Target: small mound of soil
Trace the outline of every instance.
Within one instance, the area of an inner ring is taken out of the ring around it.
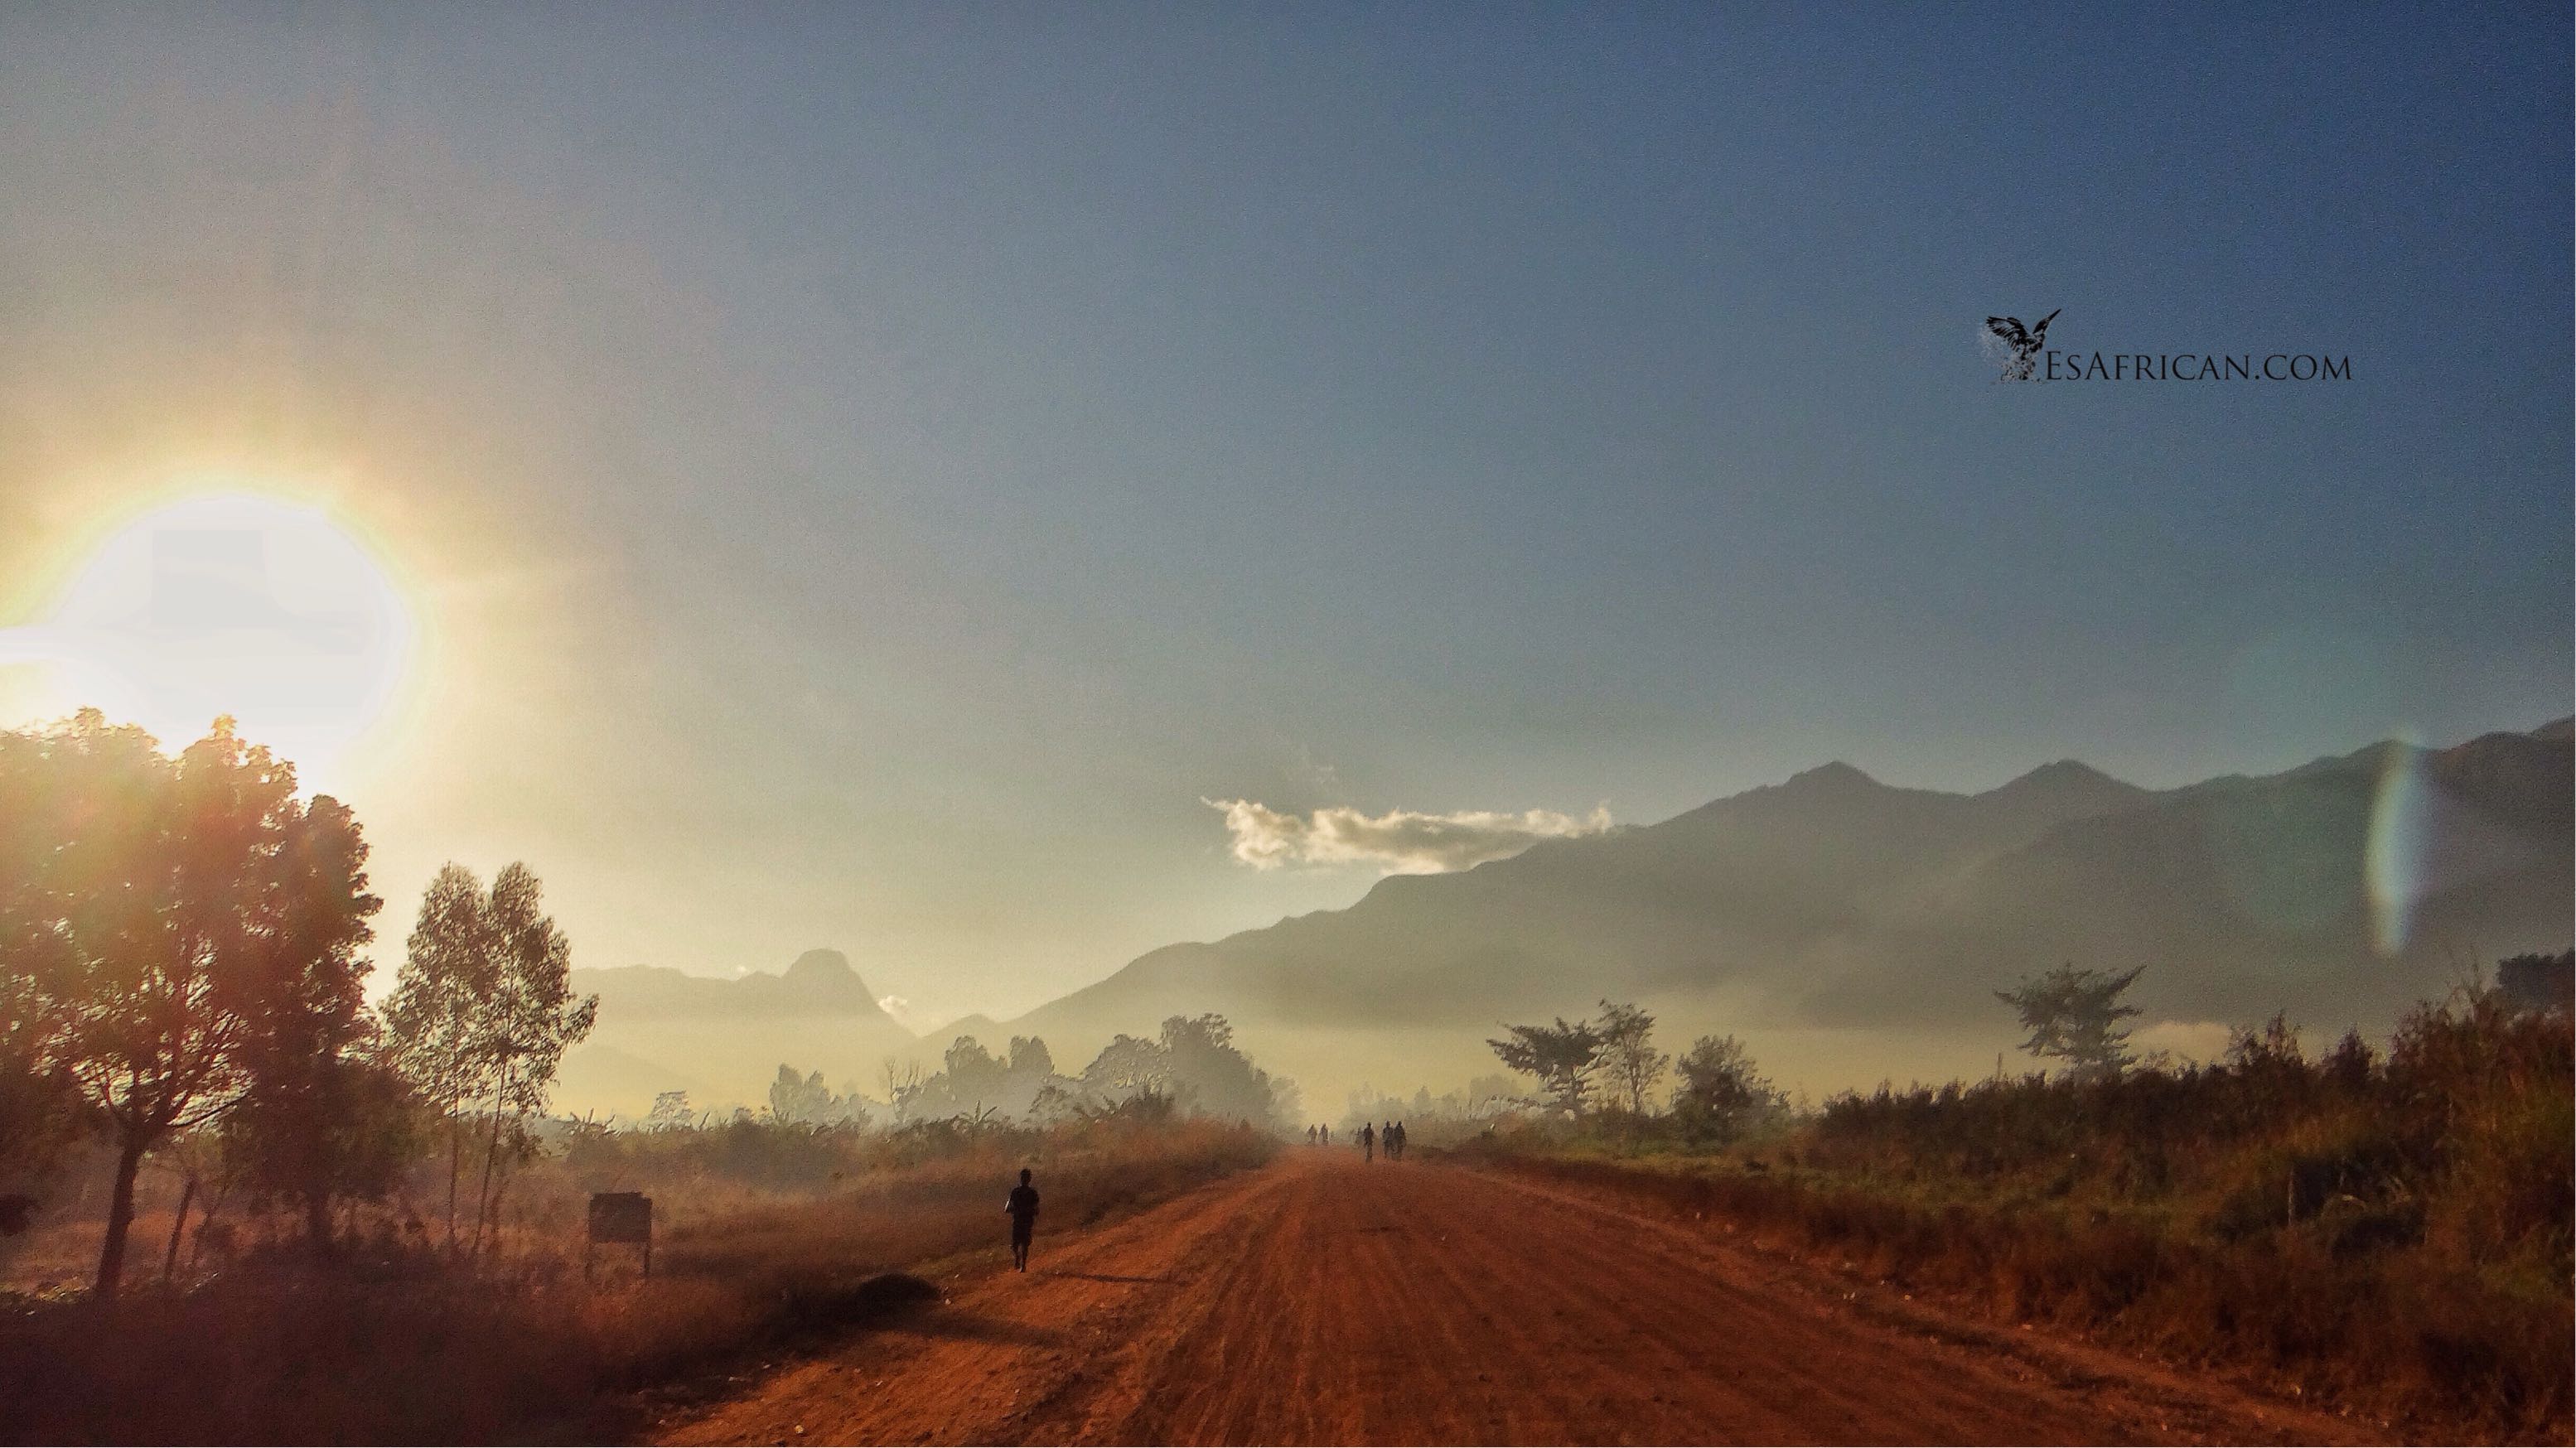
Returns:
[[[877,1275],[862,1281],[851,1295],[860,1307],[884,1311],[892,1311],[938,1301],[942,1295],[939,1289],[929,1281],[905,1273],[891,1272]]]
[[[784,1325],[798,1332],[833,1331],[868,1325],[940,1301],[941,1293],[933,1283],[905,1273],[883,1273],[851,1285],[816,1286],[789,1290]]]

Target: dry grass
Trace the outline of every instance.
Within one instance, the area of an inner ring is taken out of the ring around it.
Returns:
[[[586,1170],[554,1159],[527,1175],[503,1249],[472,1271],[449,1268],[434,1248],[357,1252],[325,1270],[288,1254],[256,1252],[184,1290],[142,1290],[110,1302],[20,1300],[0,1320],[0,1439],[25,1442],[466,1442],[612,1439],[635,1431],[639,1390],[685,1382],[866,1319],[878,1308],[865,1284],[876,1275],[986,1246],[1001,1255],[1000,1198],[1016,1167],[1035,1164],[1056,1231],[1133,1208],[1267,1158],[1273,1144],[1248,1130],[1187,1123],[1150,1128],[1080,1127],[953,1143],[951,1154],[909,1166],[867,1165],[844,1151],[840,1180],[808,1193],[749,1187],[689,1162],[683,1142],[631,1142],[613,1165],[618,1183],[653,1190],[663,1224],[650,1281],[619,1271],[584,1282],[575,1223]]]
[[[1787,1134],[1715,1157],[1615,1160],[1557,1146],[1531,1153],[1500,1137],[1481,1151],[1521,1169],[1684,1216],[1720,1217],[1783,1247],[2013,1322],[2041,1322],[2178,1361],[2234,1370],[2433,1438],[2567,1442],[2576,1385],[2576,1302],[2571,1302],[2570,1241],[2576,1142],[2568,1016],[2518,1014],[2472,993],[2409,1018],[2384,1061],[2351,1043],[2312,1063],[2282,1031],[2252,1037],[2227,1066],[2085,1087],[2030,1080],[1846,1098]]]

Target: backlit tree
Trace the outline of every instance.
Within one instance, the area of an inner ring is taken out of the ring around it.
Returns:
[[[47,1014],[45,1054],[74,1084],[115,1140],[114,1174],[95,1286],[103,1296],[117,1291],[128,1247],[136,1176],[145,1154],[172,1134],[213,1119],[235,1104],[286,1041],[330,1049],[354,1031],[365,965],[357,956],[380,901],[366,893],[366,847],[351,812],[328,797],[299,800],[293,766],[238,738],[228,718],[172,760],[142,731],[87,709],[62,725],[0,737],[0,967],[22,977]]]

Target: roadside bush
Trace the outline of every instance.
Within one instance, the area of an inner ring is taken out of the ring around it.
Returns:
[[[1689,1219],[1720,1218],[1785,1247],[2012,1321],[2040,1321],[2183,1361],[2232,1368],[2441,1437],[2567,1441],[2576,1382],[2570,1223],[2576,1204],[2576,1063],[2568,1013],[2471,988],[2408,1014],[2382,1058],[2353,1036],[2311,1061],[2283,1020],[2241,1033],[2223,1062],[2090,1080],[2019,1078],[1844,1095],[1788,1133],[1716,1156],[1640,1164],[1589,1157],[1567,1132],[1496,1131],[1461,1152]]]

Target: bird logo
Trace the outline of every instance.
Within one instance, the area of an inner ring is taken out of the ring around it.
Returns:
[[[2025,329],[2018,318],[1990,316],[1986,319],[1986,329],[2010,348],[2011,356],[2004,366],[1999,380],[2024,381],[2031,379],[2036,358],[2043,346],[2048,327],[2063,308],[2059,308],[2040,320],[2035,326]]]

